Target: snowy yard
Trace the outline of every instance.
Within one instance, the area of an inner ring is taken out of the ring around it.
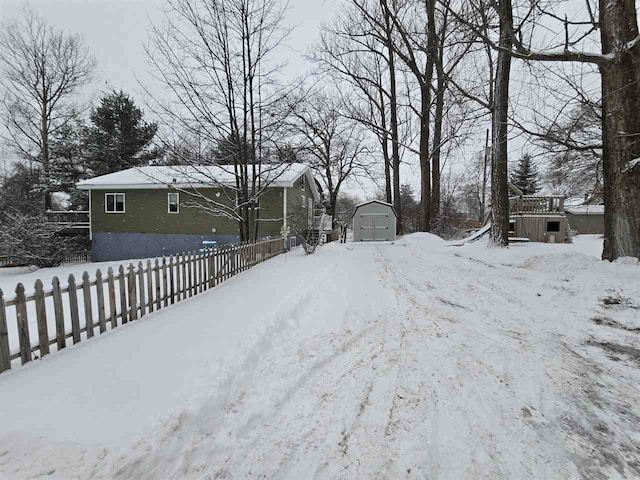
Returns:
[[[491,249],[481,242],[455,248],[428,234],[415,234],[391,244],[329,244],[308,257],[299,251],[275,258],[199,296],[46,358],[0,375],[0,479],[40,478],[111,478],[138,479],[273,478],[588,479],[640,477],[640,266],[633,262],[610,264],[598,260],[602,241],[596,237],[578,237],[573,245],[521,244],[504,251]]]

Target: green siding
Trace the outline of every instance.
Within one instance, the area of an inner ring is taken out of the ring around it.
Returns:
[[[182,234],[211,234],[213,228],[221,235],[238,233],[238,223],[226,217],[206,212],[194,206],[187,206],[188,203],[198,202],[205,205],[205,202],[189,195],[185,192],[180,192],[180,213],[168,213],[167,194],[173,190],[167,189],[150,189],[146,190],[91,190],[92,230],[96,232],[142,233]],[[282,226],[283,206],[282,188],[274,188],[266,190],[260,200],[261,210],[260,217],[265,220],[260,221],[259,236],[278,235]],[[125,193],[126,213],[105,213],[105,193]],[[199,193],[220,203],[230,204],[232,200],[220,189],[200,189]]]
[[[271,188],[266,190],[264,194],[260,198],[260,206],[259,223],[258,236],[279,236],[282,228],[284,211],[283,206],[283,188]]]
[[[291,188],[287,188],[287,215],[290,216],[299,212],[302,207],[302,197],[305,197],[306,208],[308,208],[308,199],[311,198],[313,202],[313,195],[309,186],[307,185],[303,191],[302,186],[302,179],[298,179]]]

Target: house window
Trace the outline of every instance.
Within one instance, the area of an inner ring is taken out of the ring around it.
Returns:
[[[105,213],[125,213],[125,193],[105,193]]]
[[[179,213],[179,193],[175,192],[172,192],[168,193],[168,213]]]
[[[560,222],[558,221],[548,221],[547,224],[547,232],[560,232]]]
[[[302,176],[301,181],[301,190],[304,191],[305,191],[305,185],[306,181],[305,180],[305,176]]]
[[[302,208],[306,208],[306,197],[303,195],[301,196]]]
[[[516,223],[513,219],[513,221],[510,221],[509,226],[509,231],[510,233],[514,233],[516,230]]]

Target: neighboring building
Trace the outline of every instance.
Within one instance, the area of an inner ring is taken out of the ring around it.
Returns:
[[[565,210],[571,229],[579,234],[604,234],[604,205],[583,205],[581,206],[567,206]]]
[[[397,216],[395,210],[391,204],[376,200],[372,200],[360,204],[356,206],[353,216],[353,238],[355,242],[366,241],[394,241],[396,238],[396,232]]]
[[[532,242],[557,243],[571,243],[571,237],[569,225],[564,209],[564,196],[559,196],[520,195],[509,198],[510,236],[514,239],[526,239]]]
[[[239,222],[230,215],[221,214],[222,209],[213,205],[233,207],[235,200],[235,176],[231,173],[233,166],[171,166],[150,166],[130,169],[79,182],[76,188],[90,192],[90,235],[92,246],[92,258],[96,261],[145,258],[198,250],[204,241],[215,241],[220,245],[239,243]],[[263,166],[262,183],[265,187],[257,206],[259,210],[258,238],[279,236],[293,212],[308,212],[309,222],[313,217],[314,206],[322,200],[309,166],[301,164],[288,164],[276,167]]]

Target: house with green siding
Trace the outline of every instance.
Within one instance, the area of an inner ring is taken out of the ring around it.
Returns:
[[[103,261],[153,257],[197,250],[203,247],[203,242],[215,241],[220,246],[240,242],[240,225],[238,216],[236,178],[232,166],[144,166],[121,171],[81,181],[75,186],[89,192],[90,234],[93,261]],[[274,166],[263,166],[259,179],[259,192],[251,207],[257,220],[257,238],[278,237],[294,215],[308,215],[309,221],[313,219],[313,208],[322,201],[319,188],[308,166],[294,163]]]

